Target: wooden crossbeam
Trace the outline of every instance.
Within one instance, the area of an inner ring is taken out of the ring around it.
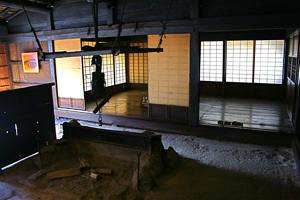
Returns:
[[[47,60],[57,58],[75,57],[82,56],[89,56],[98,55],[111,54],[116,52],[116,50],[108,49],[106,50],[100,50],[84,51],[66,52],[58,52],[48,53],[44,53],[44,59]],[[160,53],[158,52],[163,52],[163,49],[161,48],[125,48],[123,49],[122,49],[117,50],[121,53],[148,53],[155,52]]]
[[[5,21],[9,22],[10,21],[22,13],[23,13],[23,10],[19,10],[5,19],[7,20]]]

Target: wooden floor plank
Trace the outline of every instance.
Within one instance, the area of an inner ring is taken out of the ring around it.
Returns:
[[[242,99],[226,98],[204,97],[200,97],[200,109],[199,118],[200,124],[217,125],[219,120],[227,121],[231,122],[234,121],[242,122],[244,124],[244,128],[248,128],[268,130],[272,130],[288,132],[292,132],[292,126],[287,113],[286,105],[281,102],[264,100],[252,99]]]
[[[148,109],[142,106],[141,104],[141,100],[143,96],[148,96],[148,94],[147,90],[137,89],[133,89],[135,90],[130,90],[121,92],[114,95],[112,97],[103,107],[100,111],[104,114],[108,114],[122,116],[131,116],[145,118],[148,116]],[[88,111],[92,111],[96,106],[96,102],[94,101],[89,101],[91,102],[86,102],[86,110]]]

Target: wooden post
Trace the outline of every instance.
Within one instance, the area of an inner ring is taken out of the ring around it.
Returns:
[[[287,95],[287,79],[288,73],[287,75],[288,63],[289,45],[289,37],[288,37],[286,38],[285,38],[284,55],[284,59],[282,72],[283,72],[282,78],[283,82],[282,80],[284,94],[283,95],[283,99],[284,97],[286,101]]]
[[[190,127],[191,126],[198,126],[199,124],[199,98],[200,92],[199,94],[200,78],[200,40],[199,33],[198,31],[194,29],[190,34],[190,66],[189,87],[189,114],[188,119]],[[191,3],[190,12],[190,16],[192,20],[198,19],[200,15],[199,12],[199,1],[197,0],[192,0]]]
[[[197,31],[193,31],[190,35],[190,78],[189,76],[190,81],[189,86],[189,125],[194,126],[198,126],[199,122],[199,97],[200,71],[200,41],[199,34]]]
[[[58,104],[58,94],[57,87],[56,70],[55,61],[54,59],[50,59],[49,62],[50,71],[51,81],[56,84],[52,87],[52,93],[53,103],[54,109],[57,109],[59,105]],[[54,22],[53,14],[53,10],[51,8],[51,12],[49,13],[48,20],[48,28],[50,31],[55,29]],[[48,52],[52,53],[52,52],[56,51],[54,49],[54,42],[53,40],[49,40],[48,43]]]
[[[297,87],[295,103],[295,123],[294,128],[295,126],[295,132],[299,139],[300,135],[300,88],[299,90],[300,80],[299,63],[299,59],[300,51],[299,53],[300,47],[300,41],[298,38],[298,44],[297,61],[297,72],[296,85]],[[297,37],[299,38],[299,32]],[[299,31],[298,29],[297,31]]]
[[[223,78],[222,76],[222,92],[223,98],[226,94],[226,79],[227,63],[227,41],[225,40],[223,40],[223,59],[222,74]]]

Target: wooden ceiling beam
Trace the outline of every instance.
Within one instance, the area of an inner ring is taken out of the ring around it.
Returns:
[[[300,27],[300,14],[283,14],[285,15],[256,16],[240,17],[206,18],[200,18],[192,20],[173,20],[168,22],[166,33],[189,33],[193,31],[204,32],[213,32],[236,31],[275,30],[280,30]],[[92,38],[95,36],[90,32],[93,32],[93,28],[85,27],[78,28],[61,29],[57,30],[43,31],[36,32],[40,40],[52,40],[72,38]],[[149,35],[152,34],[160,34],[162,29],[161,22],[156,21],[154,22],[129,23],[123,25],[121,36]],[[20,42],[34,40],[33,33],[20,33],[18,34],[11,34],[4,37],[0,37],[0,41],[7,42]],[[106,37],[117,37],[118,31],[118,25],[114,25],[110,26],[99,26],[99,37],[105,38]]]
[[[38,13],[44,14],[48,14],[50,13],[50,9],[45,6],[40,4],[27,1],[24,1],[24,6],[27,11]],[[0,0],[0,5],[11,8],[19,9],[23,9],[23,7],[21,3],[20,5],[20,1],[16,0]]]
[[[6,18],[7,23],[8,22],[15,18],[24,12],[23,10],[20,10],[10,16]]]
[[[111,54],[117,51],[119,51],[119,53],[146,53],[157,52],[155,53],[163,52],[163,49],[161,48],[122,48],[120,49],[116,49],[116,51],[115,51],[111,49],[98,50],[86,51],[65,52],[64,52],[44,53],[44,57],[46,61],[47,60],[57,58],[75,57],[82,56],[87,56],[98,55]]]

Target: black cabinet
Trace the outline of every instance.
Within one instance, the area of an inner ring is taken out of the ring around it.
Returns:
[[[44,84],[29,87],[0,92],[0,168],[10,164],[28,156],[34,153],[38,152],[39,148],[56,139],[55,132],[54,109],[53,111],[52,95],[51,88],[53,84]]]

